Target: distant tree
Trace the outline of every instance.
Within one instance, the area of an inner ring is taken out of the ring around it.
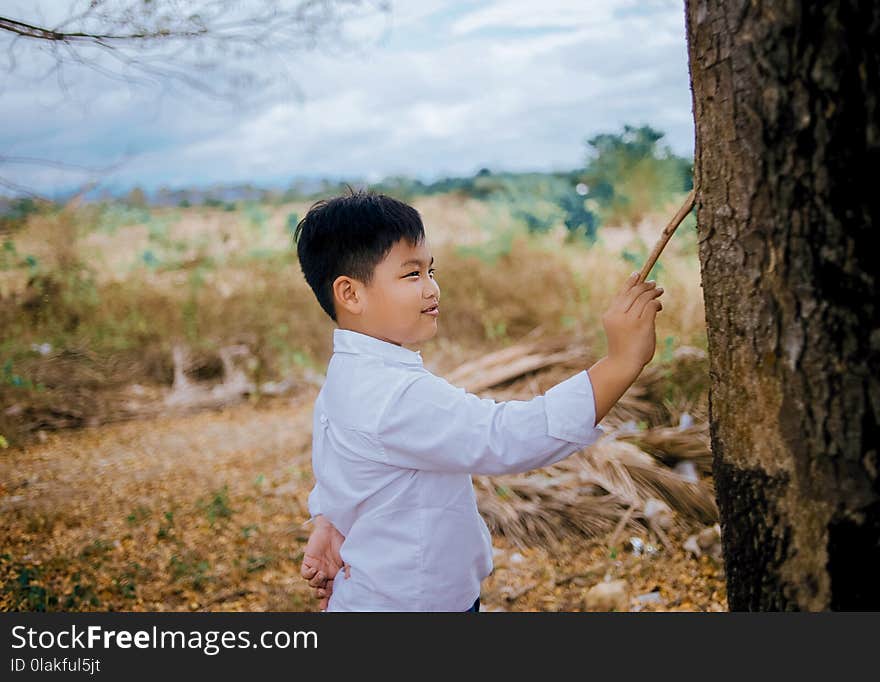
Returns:
[[[128,193],[125,198],[124,203],[133,208],[145,208],[148,202],[145,193],[141,187],[133,187]]]
[[[594,136],[585,142],[589,147],[582,179],[588,188],[588,197],[598,204],[605,222],[614,222],[635,226],[647,215],[681,192],[690,190],[692,186],[692,162],[676,155],[668,147],[660,144],[664,133],[649,126],[636,127],[626,124],[622,133],[605,133]]]
[[[569,185],[566,191],[560,194],[557,201],[564,213],[563,221],[572,239],[577,235],[582,236],[588,242],[594,242],[597,236],[598,220],[596,215],[586,207],[586,199],[574,188]]]
[[[403,201],[411,201],[416,197],[424,194],[426,187],[420,180],[402,175],[395,175],[384,178],[381,182],[371,184],[371,189],[383,193],[387,194]]]
[[[19,197],[8,199],[0,198],[0,238],[7,239],[7,235],[25,223],[28,216],[41,211],[50,210],[54,207],[54,202],[28,197]],[[14,250],[12,243],[4,241],[3,248],[7,251]]]

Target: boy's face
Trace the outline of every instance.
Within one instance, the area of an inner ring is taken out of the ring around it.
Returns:
[[[432,256],[426,241],[414,247],[404,240],[399,240],[376,267],[371,285],[367,286],[356,280],[341,276],[334,284],[339,327],[352,329],[398,345],[416,345],[435,336],[438,328],[439,306],[434,315],[423,311],[439,302],[440,288],[434,278]]]

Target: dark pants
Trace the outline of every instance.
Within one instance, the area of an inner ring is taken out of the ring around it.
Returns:
[[[480,603],[479,596],[475,601],[471,608],[470,608],[465,612],[479,612],[480,608]]]

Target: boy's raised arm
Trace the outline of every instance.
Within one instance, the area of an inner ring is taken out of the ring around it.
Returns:
[[[608,340],[608,354],[589,369],[578,373],[528,401],[514,400],[499,402],[469,393],[430,373],[412,377],[393,389],[376,425],[376,443],[366,456],[390,465],[413,469],[480,474],[516,473],[550,465],[596,441],[604,432],[596,426],[636,379],[655,352],[655,316],[662,306],[656,299],[662,292],[652,282],[636,283],[637,273],[633,273],[615,297],[602,319]]]
[[[595,427],[595,403],[588,373],[581,371],[531,400],[514,400],[499,402],[489,398],[481,398],[430,373],[413,377],[394,389],[377,425],[375,447],[366,449],[366,456],[379,462],[403,468],[453,473],[496,474],[522,472],[552,464],[596,441],[605,432]]]

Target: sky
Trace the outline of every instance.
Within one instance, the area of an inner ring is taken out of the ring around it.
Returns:
[[[649,125],[666,133],[665,141],[675,153],[692,156],[694,139],[682,0],[393,0],[389,14],[363,13],[346,21],[342,43],[314,49],[291,47],[288,54],[263,53],[257,66],[269,73],[282,55],[295,82],[262,95],[257,105],[234,107],[180,87],[170,92],[148,84],[131,86],[75,64],[64,69],[65,90],[54,73],[47,76],[48,54],[19,39],[9,50],[10,38],[0,34],[0,122],[0,177],[44,194],[61,193],[91,178],[114,190],[138,185],[147,190],[250,182],[259,186],[284,186],[296,178],[360,179],[373,182],[392,175],[406,175],[428,181],[443,177],[472,175],[480,169],[519,171],[569,170],[583,165],[589,136],[622,130],[623,124]],[[61,0],[0,0],[0,16],[53,26],[70,12],[71,3]],[[55,165],[12,162],[8,159],[50,159]]]

